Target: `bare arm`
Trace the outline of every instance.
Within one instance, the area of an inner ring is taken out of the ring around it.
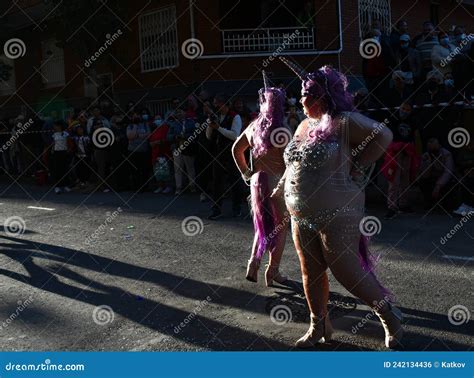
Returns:
[[[245,156],[245,152],[250,146],[246,133],[242,133],[237,139],[234,143],[232,147],[232,154],[235,162],[241,174],[245,177],[248,172],[249,174],[249,168],[246,161]]]
[[[361,151],[355,155],[355,159],[360,166],[368,166],[377,161],[383,154],[391,142],[393,137],[392,132],[382,123],[373,120],[359,113],[352,113],[349,119],[349,142],[354,151]]]

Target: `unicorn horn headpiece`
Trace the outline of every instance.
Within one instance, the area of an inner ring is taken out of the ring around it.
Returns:
[[[264,83],[264,88],[265,90],[269,88],[270,86],[270,84],[269,79],[265,70],[262,70],[263,81]]]
[[[305,81],[307,79],[308,73],[300,66],[298,64],[291,61],[281,56],[280,55],[280,60],[290,68],[302,81]]]

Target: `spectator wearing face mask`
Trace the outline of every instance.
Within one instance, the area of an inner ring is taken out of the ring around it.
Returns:
[[[384,219],[392,219],[400,212],[408,213],[413,211],[409,203],[408,192],[410,185],[416,178],[420,160],[416,152],[415,141],[415,134],[418,122],[416,117],[413,113],[412,106],[409,102],[403,102],[396,116],[389,119],[388,126],[391,130],[393,134],[393,139],[386,152],[382,170],[389,183],[388,189],[387,202],[388,210]]]
[[[449,36],[444,32],[440,32],[438,36],[439,38],[439,44],[434,46],[431,53],[431,58],[433,66],[433,69],[437,70],[441,75],[445,78],[447,74],[451,74],[452,70],[451,64],[452,56],[454,53],[455,47],[449,41]]]
[[[453,33],[453,40],[450,42],[455,46],[460,48],[462,54],[467,54],[471,49],[472,45],[473,35],[468,36],[465,31],[465,28],[462,26],[456,26]]]
[[[396,24],[392,31],[390,35],[390,44],[393,51],[396,54],[400,48],[400,37],[403,35],[408,35],[408,24],[406,20],[399,20]]]
[[[398,77],[408,86],[412,86],[416,83],[420,82],[422,71],[422,63],[420,53],[415,49],[410,46],[410,36],[407,34],[402,34],[399,39],[399,46],[395,55],[396,61],[396,67],[391,78]]]
[[[386,106],[387,94],[390,87],[390,75],[391,69],[394,65],[395,61],[393,53],[389,44],[386,42],[387,38],[383,38],[379,29],[373,29],[369,35],[375,40],[380,47],[380,54],[368,57],[363,59],[363,76],[370,94],[376,106]]]
[[[423,24],[423,33],[415,38],[413,42],[414,46],[419,52],[421,56],[422,64],[422,81],[426,77],[428,72],[432,70],[432,66],[431,53],[434,46],[439,45],[438,39],[436,33],[433,23],[428,21]]]
[[[160,193],[164,194],[168,194],[172,192],[172,188],[170,184],[171,178],[171,153],[170,144],[168,140],[168,136],[169,128],[168,124],[164,123],[160,115],[156,115],[153,123],[155,128],[151,134],[149,140],[151,148],[152,163],[154,175],[157,185],[157,189],[153,192],[156,194]]]
[[[433,70],[428,73],[426,80],[420,89],[417,93],[417,104],[422,105],[431,104],[436,106],[440,103],[448,102],[448,98],[444,84],[444,79],[442,75],[437,70]]]
[[[436,205],[440,205],[446,201],[441,201],[452,185],[452,181],[454,177],[454,164],[452,154],[442,146],[437,138],[430,138],[427,143],[427,150],[422,156],[419,179],[419,183],[424,199],[426,209],[430,209]]]

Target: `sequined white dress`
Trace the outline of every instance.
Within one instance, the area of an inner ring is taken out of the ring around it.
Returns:
[[[329,251],[354,243],[358,243],[360,235],[359,222],[363,215],[365,197],[362,187],[353,181],[350,174],[350,170],[352,166],[352,158],[348,135],[348,119],[350,113],[345,112],[338,116],[332,133],[324,138],[313,141],[308,135],[296,137],[287,145],[284,154],[286,168],[284,192],[285,203],[295,225],[301,230],[320,233],[324,244]],[[312,126],[308,126],[310,132]]]

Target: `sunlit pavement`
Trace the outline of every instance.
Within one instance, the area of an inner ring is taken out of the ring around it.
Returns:
[[[289,234],[282,269],[293,280],[286,286],[265,287],[262,268],[257,284],[246,282],[244,275],[253,235],[252,225],[248,216],[239,219],[231,218],[230,203],[226,203],[225,217],[216,222],[206,220],[210,204],[199,202],[198,195],[164,196],[148,193],[72,193],[56,195],[48,189],[31,186],[9,186],[3,183],[0,200],[1,277],[0,282],[0,342],[5,350],[292,350],[294,341],[307,330],[308,315],[301,286],[297,257]],[[378,270],[381,281],[393,291],[404,314],[406,334],[404,345],[406,350],[469,350],[472,346],[473,321],[467,322],[474,307],[472,297],[474,220],[451,216],[443,211],[399,216],[392,220],[383,220],[385,210],[381,201],[375,206],[369,206],[368,213],[380,221],[380,232],[373,237],[372,251],[380,255]],[[321,346],[319,350],[383,350],[383,330],[376,317],[331,278],[330,312],[336,332],[332,343]],[[451,233],[444,243],[441,239]]]

